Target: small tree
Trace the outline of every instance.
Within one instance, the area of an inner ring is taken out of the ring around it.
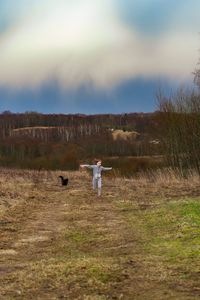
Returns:
[[[194,75],[194,82],[195,84],[198,88],[200,91],[200,58],[197,64],[197,67],[193,73]]]

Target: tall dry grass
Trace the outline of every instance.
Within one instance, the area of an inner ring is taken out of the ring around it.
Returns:
[[[150,208],[151,206],[160,205],[161,203],[170,201],[174,199],[182,199],[190,197],[196,197],[200,196],[200,177],[197,171],[193,170],[188,171],[187,177],[182,174],[178,169],[167,168],[165,169],[161,169],[154,171],[142,172],[138,173],[136,177],[128,178],[116,177],[114,180],[114,185],[118,192],[119,197],[122,201],[136,203],[140,207],[146,208]]]
[[[141,172],[130,178],[123,177],[113,170],[113,173],[111,177],[103,177],[103,195],[109,199],[127,201],[135,202],[140,205],[151,205],[157,199],[161,199],[164,201],[177,197],[200,196],[200,176],[196,170],[189,170],[186,177],[177,169],[164,168],[152,171]],[[0,215],[10,208],[20,203],[34,199],[44,200],[49,191],[61,192],[62,188],[60,180],[57,176],[62,175],[69,178],[69,185],[67,188],[69,192],[78,191],[81,193],[88,193],[91,189],[91,172],[83,171],[70,171],[66,172],[62,171],[40,171],[12,169],[0,169]],[[92,194],[88,194],[88,197],[92,197]]]

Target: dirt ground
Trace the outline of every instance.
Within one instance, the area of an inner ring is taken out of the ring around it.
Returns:
[[[182,197],[198,197],[200,190],[197,183],[192,186],[175,182],[170,189],[165,179],[162,184],[162,189],[150,181],[104,178],[103,196],[99,199],[91,188],[91,179],[89,174],[85,172],[47,172],[13,171],[1,170],[0,179],[0,299],[81,299],[86,300],[122,299],[153,300],[174,299],[179,300],[200,299],[200,285],[199,281],[200,269],[190,270],[190,277],[186,276],[183,266],[165,263],[165,259],[146,251],[149,241],[142,236],[146,234],[140,224],[140,218],[148,210],[153,210],[164,203]],[[67,187],[61,186],[58,176],[62,174],[69,177],[69,183]]]

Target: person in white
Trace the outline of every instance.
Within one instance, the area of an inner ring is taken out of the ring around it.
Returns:
[[[102,165],[102,161],[100,160],[99,159],[96,163],[96,165],[82,164],[80,166],[81,168],[85,168],[92,169],[93,171],[93,178],[92,183],[94,191],[98,186],[98,196],[101,196],[102,188],[102,179],[101,175],[102,171],[107,171],[112,170],[112,167],[103,167]]]

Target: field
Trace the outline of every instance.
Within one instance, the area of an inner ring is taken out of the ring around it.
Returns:
[[[200,291],[200,177],[193,173],[187,180],[168,170],[167,172],[158,171],[154,174],[141,175],[134,179],[104,177],[103,196],[99,199],[91,189],[91,181],[90,174],[86,172],[43,172],[0,169],[0,176],[0,295],[0,299],[69,299],[98,300],[113,299],[160,300],[171,299],[182,300],[199,299]],[[61,186],[57,176],[62,175],[69,176],[70,182],[68,187]]]

